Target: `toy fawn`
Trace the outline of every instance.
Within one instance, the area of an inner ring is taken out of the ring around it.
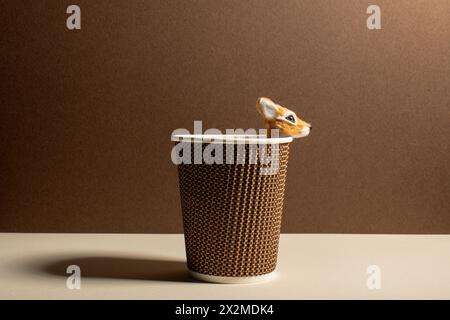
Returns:
[[[279,129],[282,136],[290,136],[296,138],[304,137],[308,135],[312,129],[312,125],[302,120],[292,111],[282,106],[275,103],[270,99],[265,97],[262,97],[257,100],[256,107],[259,113],[264,117],[267,130],[268,130],[267,136],[271,138],[271,129]]]

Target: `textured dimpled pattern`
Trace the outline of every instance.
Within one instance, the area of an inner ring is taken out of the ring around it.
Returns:
[[[256,155],[255,150],[247,145],[243,148],[234,145],[233,161],[245,159],[244,164],[182,164],[178,166],[179,180],[183,221],[188,268],[193,271],[210,275],[232,277],[242,277],[263,275],[275,270],[277,259],[289,150],[289,143],[279,144],[278,161],[279,167],[274,175],[262,175],[260,169],[268,166],[260,161],[250,163],[249,156]],[[272,153],[269,145],[268,152],[273,158],[276,153]],[[192,143],[191,153],[193,160],[194,143]],[[256,151],[257,158],[260,151]],[[224,162],[226,156],[224,151]]]

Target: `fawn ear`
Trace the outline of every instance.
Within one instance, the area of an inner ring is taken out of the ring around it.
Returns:
[[[258,102],[259,110],[266,119],[271,120],[275,119],[277,116],[278,112],[278,108],[276,104],[271,100],[268,98],[263,97],[258,99]]]

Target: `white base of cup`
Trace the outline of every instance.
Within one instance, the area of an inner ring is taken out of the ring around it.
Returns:
[[[275,271],[267,274],[255,276],[239,277],[216,276],[200,273],[190,270],[189,271],[190,275],[195,278],[203,281],[215,283],[230,284],[243,284],[258,283],[268,281],[274,279],[276,275]]]

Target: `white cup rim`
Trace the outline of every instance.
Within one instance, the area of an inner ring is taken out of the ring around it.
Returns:
[[[278,144],[289,143],[293,141],[293,137],[288,137],[268,138],[264,135],[238,134],[175,134],[171,136],[171,141],[180,142],[206,143],[229,144],[239,144],[237,143],[246,144]]]

